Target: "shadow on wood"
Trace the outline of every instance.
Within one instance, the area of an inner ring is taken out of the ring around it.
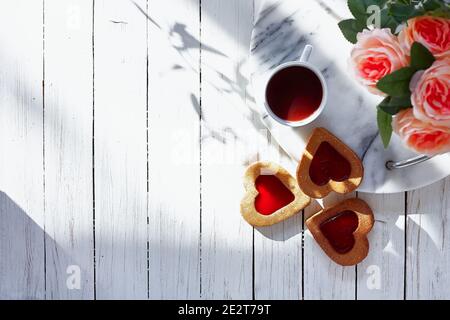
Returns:
[[[84,271],[82,265],[72,259],[43,229],[37,222],[30,218],[28,214],[5,193],[0,191],[0,292],[0,299],[57,299],[61,296],[68,296],[59,291],[66,290],[82,291],[85,284],[90,283],[92,279],[86,279],[85,275],[90,273]],[[58,267],[67,272],[59,274],[47,274],[46,264],[59,262],[45,259],[50,254],[46,250],[54,250],[53,255],[60,261],[71,261],[70,265]],[[59,283],[51,286],[54,290],[45,292],[46,284],[50,281],[55,281]]]

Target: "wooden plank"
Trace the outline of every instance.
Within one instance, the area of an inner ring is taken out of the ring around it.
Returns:
[[[93,71],[92,48],[92,1],[45,0],[45,162],[45,215],[46,231],[51,241],[46,241],[46,265],[47,299],[90,299],[94,297],[94,270],[93,211],[92,144]],[[75,279],[79,276],[80,283]]]
[[[255,299],[284,299],[295,300],[302,299],[302,259],[303,251],[302,247],[303,229],[303,213],[299,214],[285,222],[266,228],[258,228],[255,230],[254,243],[254,262],[255,266],[254,281]],[[263,148],[259,152],[259,159],[264,160],[277,161],[295,177],[296,165],[282,150],[276,143],[267,130],[262,129],[263,136],[268,136],[267,140],[262,142]],[[254,20],[257,18],[263,0],[254,0],[253,9]]]
[[[200,84],[199,65],[200,51],[199,34],[200,28],[199,1],[171,0],[169,6],[165,0],[150,0],[148,4],[149,76],[149,111],[148,115],[149,127],[149,235],[149,291],[151,299],[200,299],[200,119]]]
[[[306,228],[304,239],[304,272],[303,276],[304,282],[304,299],[326,299],[349,300],[356,298],[356,267],[343,267],[335,263],[327,256],[314,239],[309,231]],[[342,201],[347,198],[355,197],[354,193],[344,196],[335,194],[331,194],[323,200],[325,207],[329,207]],[[305,219],[315,213],[322,209],[316,201],[312,205],[305,209]]]
[[[252,274],[252,243],[253,233],[252,228],[240,217],[239,204],[243,193],[242,176],[249,161],[247,152],[242,150],[257,143],[258,132],[245,104],[250,101],[246,88],[248,83],[243,73],[243,64],[248,55],[248,45],[250,37],[253,5],[252,1],[233,0],[229,1],[210,0],[202,2],[202,22],[201,26],[202,52],[202,159],[202,230],[201,257],[202,297],[208,299],[249,299],[253,297]]]
[[[148,293],[147,280],[147,127],[146,119],[147,93],[147,41],[146,18],[131,1],[118,1],[96,0],[94,10],[95,36],[94,40],[95,52],[95,146],[95,232],[96,254],[96,281],[97,299],[145,299]],[[147,1],[141,0],[135,3],[145,8]]]
[[[408,216],[406,230],[407,234],[406,271],[406,299],[448,299],[449,295],[450,277],[448,273],[450,266],[450,239],[448,235],[450,228],[449,216],[450,212],[450,203],[449,199],[450,189],[450,177],[444,180],[422,189],[408,193],[407,210]]]
[[[0,31],[0,44],[2,48],[0,55],[0,150],[0,220],[0,299],[41,299],[45,298],[44,249],[43,155],[42,97],[43,51],[42,17],[43,9],[41,1],[0,1],[0,16],[3,26]]]
[[[368,256],[364,261],[357,266],[357,299],[373,299],[377,300],[386,299],[403,299],[404,295],[404,275],[405,253],[405,236],[404,232],[405,218],[405,193],[392,194],[388,195],[376,195],[359,193],[358,196],[367,202],[374,212],[375,218],[375,223],[374,227],[369,235],[370,249]]]

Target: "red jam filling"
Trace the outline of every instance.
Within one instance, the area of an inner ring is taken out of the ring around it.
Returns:
[[[270,215],[294,201],[295,197],[291,191],[274,175],[259,175],[255,182],[255,186],[259,194],[255,200],[255,207],[258,212],[263,215]]]
[[[310,166],[309,173],[312,182],[319,186],[324,186],[331,180],[338,182],[346,181],[350,177],[351,171],[351,165],[348,160],[341,155],[329,142],[322,142],[316,152],[313,158]]]
[[[359,222],[357,214],[354,211],[346,210],[327,220],[321,223],[320,228],[322,232],[336,252],[343,254],[347,253],[354,247],[355,241],[353,233],[358,227]]]

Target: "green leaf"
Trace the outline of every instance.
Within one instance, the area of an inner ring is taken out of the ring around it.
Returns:
[[[377,6],[381,9],[380,10],[384,8],[386,3],[387,3],[387,0],[348,0],[348,6],[351,12],[356,19],[357,20],[362,24],[368,25],[367,24],[367,18],[369,17],[368,8],[373,5]]]
[[[405,67],[394,72],[390,74],[379,80],[377,84],[377,88],[383,92],[391,96],[398,97],[407,96],[410,92],[409,85],[412,77],[416,71],[416,69],[409,67]]]
[[[384,147],[387,148],[389,145],[392,135],[393,131],[392,124],[392,115],[389,114],[380,109],[378,109],[377,116],[377,120],[378,126],[380,133],[381,138],[383,142]]]
[[[401,23],[406,21],[414,17],[420,16],[425,14],[426,13],[422,6],[418,6],[414,3],[409,4],[391,3],[389,13],[397,22]]]
[[[439,7],[433,10],[426,10],[429,12],[426,14],[433,16],[440,17],[448,19],[450,19],[450,4],[441,2]],[[437,1],[439,0],[434,0]]]
[[[445,5],[442,1],[443,0],[427,0],[423,2],[423,6],[426,11],[432,11],[437,10],[441,8]]]
[[[367,5],[367,7],[371,5],[376,5],[380,7],[380,9],[384,8],[386,4],[389,0],[363,0]]]
[[[391,29],[392,33],[395,34],[399,24],[389,13],[389,9],[387,8],[385,8],[380,11],[380,20],[381,28],[387,28]]]
[[[414,42],[411,48],[411,67],[415,68],[417,70],[423,70],[427,69],[434,63],[435,59],[432,53],[424,46],[420,43],[416,42]]]
[[[366,26],[361,24],[357,20],[353,19],[348,19],[342,21],[338,24],[345,38],[349,41],[354,44],[357,42],[357,35],[358,33],[363,31]]]
[[[358,20],[363,21],[361,20],[366,20],[367,16],[367,9],[368,5],[365,5],[367,1],[361,0],[348,0],[348,6],[353,16]]]
[[[391,115],[395,115],[400,111],[404,109],[407,109],[412,107],[410,95],[406,95],[408,96],[398,97],[388,97],[383,100],[377,107],[386,113],[387,113]]]

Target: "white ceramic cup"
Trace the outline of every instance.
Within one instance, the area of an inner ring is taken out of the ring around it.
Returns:
[[[320,71],[314,66],[308,62],[312,52],[313,48],[311,45],[306,45],[298,61],[293,61],[284,63],[272,70],[264,86],[264,102],[266,113],[262,115],[262,120],[266,121],[269,116],[281,124],[291,127],[300,127],[308,124],[314,121],[321,114],[325,107],[327,100],[328,92],[326,83],[324,77]],[[320,80],[323,91],[322,96],[322,100],[320,105],[315,112],[311,114],[308,118],[298,121],[289,121],[281,118],[276,115],[272,110],[267,100],[267,89],[270,82],[275,75],[282,70],[290,67],[294,67],[299,66],[307,69],[313,72],[317,77]]]

